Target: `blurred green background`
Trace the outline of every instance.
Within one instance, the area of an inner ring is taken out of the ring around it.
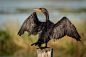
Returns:
[[[24,21],[28,16],[34,12],[37,12],[37,13],[39,20],[44,22],[45,20],[45,16],[40,12],[39,12],[32,10],[34,8],[38,8],[42,7],[47,9],[49,12],[50,20],[55,23],[59,20],[64,16],[68,17],[70,21],[74,24],[81,37],[81,41],[78,42],[74,39],[70,37],[66,36],[60,39],[55,41],[55,42],[52,40],[49,41],[48,46],[49,47],[53,48],[53,57],[86,57],[86,0],[0,0],[0,57],[2,56],[5,57],[12,57],[10,56],[15,57],[37,57],[37,53],[36,48],[38,47],[34,46],[32,46],[30,45],[38,40],[38,35],[34,36],[33,35],[29,36],[28,37],[28,33],[26,31],[22,36],[18,36],[17,34],[20,28]],[[43,45],[44,47],[44,44]]]

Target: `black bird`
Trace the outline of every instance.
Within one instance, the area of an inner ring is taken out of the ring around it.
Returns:
[[[32,35],[36,35],[39,34],[39,38],[37,42],[32,44],[31,45],[31,46],[34,45],[34,44],[39,46],[40,48],[42,44],[45,43],[46,43],[46,46],[44,47],[47,47],[47,44],[49,40],[53,39],[53,40],[62,38],[63,37],[66,35],[71,37],[77,40],[77,41],[81,41],[80,38],[81,38],[77,31],[75,27],[70,21],[67,17],[64,17],[59,21],[55,24],[49,20],[49,16],[48,11],[44,8],[40,8],[36,9],[33,9],[41,12],[45,15],[46,19],[46,22],[43,22],[39,21],[37,16],[36,12],[33,13],[25,20],[18,33],[20,37],[23,33],[24,35],[25,30],[26,31],[29,33],[29,37],[32,33]]]

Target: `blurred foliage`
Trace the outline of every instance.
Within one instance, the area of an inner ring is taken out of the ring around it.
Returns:
[[[63,13],[63,12],[66,13],[64,12],[69,13],[77,13],[86,12],[86,8],[82,8],[74,10],[72,10],[68,8],[60,8],[56,9],[58,10]]]
[[[17,34],[19,30],[20,26],[19,27],[18,21],[13,21],[10,19],[7,23],[3,23],[2,26],[4,28],[0,28],[0,56],[10,56],[8,55],[17,56],[25,56],[25,57],[27,56],[32,57],[30,56],[35,57],[36,57],[37,53],[36,55],[36,48],[38,47],[34,46],[31,46],[31,44],[37,41],[38,37],[38,35],[34,36],[33,35],[29,36],[28,37],[28,33],[26,31],[22,36],[18,36]],[[76,26],[78,33],[79,31],[79,33],[81,37],[81,41],[79,41],[79,42],[74,39],[70,37],[66,36],[61,39],[58,40],[54,42],[55,41],[50,40],[48,44],[48,47],[52,47],[53,49],[53,51],[54,57],[86,57],[85,53],[86,55],[86,37],[85,39],[86,35],[86,20],[82,21],[81,21],[78,23],[71,22]],[[44,46],[44,45],[45,44],[41,45]]]
[[[16,11],[18,13],[26,13],[24,12],[28,13],[29,12],[30,13],[32,9],[24,8],[25,9],[19,8],[17,8]]]
[[[72,10],[68,8],[63,8],[65,7],[61,8],[57,8],[58,11],[64,13],[62,12],[71,13],[77,13],[86,12],[86,8],[82,8],[73,10],[72,8]],[[25,9],[21,8],[17,8],[16,11],[18,13],[29,13],[33,11],[32,9],[24,8]],[[48,5],[48,7],[49,7],[49,6]],[[52,7],[53,7],[53,6],[52,5]]]

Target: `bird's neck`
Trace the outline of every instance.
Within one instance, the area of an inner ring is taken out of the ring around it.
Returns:
[[[46,19],[47,22],[49,20],[49,16],[48,11],[45,15]]]

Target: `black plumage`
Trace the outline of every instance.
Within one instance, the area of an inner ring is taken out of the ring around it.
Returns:
[[[47,44],[49,40],[54,39],[58,39],[64,37],[66,35],[76,39],[78,41],[80,41],[80,37],[81,38],[77,31],[75,27],[70,21],[67,17],[64,17],[59,21],[55,24],[53,23],[49,20],[49,16],[48,11],[44,8],[39,8],[34,10],[37,10],[43,13],[46,17],[46,22],[43,22],[39,21],[37,16],[36,12],[33,13],[25,20],[18,33],[20,37],[23,33],[24,35],[25,30],[26,31],[29,33],[29,37],[32,33],[32,35],[36,35],[39,34],[39,38],[37,42],[32,44],[31,45],[31,46],[34,45],[34,44],[39,46],[40,48],[42,44],[45,43],[46,43],[46,46],[44,47],[47,47]]]

